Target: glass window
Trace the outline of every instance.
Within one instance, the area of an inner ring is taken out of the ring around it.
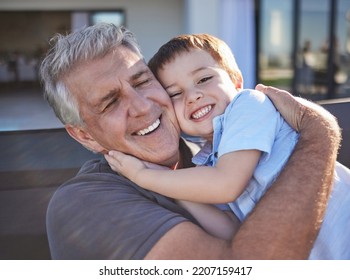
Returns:
[[[329,0],[305,0],[301,1],[299,19],[299,29],[297,33],[300,36],[296,39],[298,44],[297,51],[297,64],[295,81],[296,83],[296,94],[313,99],[325,99],[328,91],[328,71],[330,70],[328,66],[329,42],[330,10]]]
[[[39,11],[37,12],[0,12],[0,91],[7,89],[16,89],[20,87],[30,86],[37,81],[37,70],[40,59],[45,52],[48,46],[48,41],[55,33],[65,33],[70,30],[71,20],[69,12],[52,11],[50,12]]]
[[[91,15],[91,23],[92,25],[100,22],[112,23],[116,25],[117,26],[124,26],[125,24],[125,13],[122,11],[99,11],[97,12],[92,12]]]
[[[291,0],[284,1],[276,0],[262,0],[260,3],[261,11],[260,9],[261,24],[259,25],[260,29],[259,56],[259,75],[258,80],[265,84],[276,86],[290,90],[292,85],[293,73],[292,54],[293,48],[292,33],[293,1]]]
[[[285,1],[273,0],[256,0],[259,5],[260,19],[258,31],[258,50],[259,54],[258,69],[258,80],[268,85],[276,86],[290,90],[295,94],[313,100],[317,100],[346,97],[350,97],[350,0],[289,0]]]
[[[80,27],[102,21],[113,23],[117,25],[125,25],[125,14],[123,10],[109,11],[70,11],[0,11],[0,123],[0,131],[6,131],[63,127],[42,97],[42,89],[39,83],[38,70],[42,58],[49,46],[48,41],[57,33],[65,34]]]
[[[336,86],[335,91],[336,97],[350,97],[350,0],[338,0],[336,23],[335,60],[335,69],[334,78]]]

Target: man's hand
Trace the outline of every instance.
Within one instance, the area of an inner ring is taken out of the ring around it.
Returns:
[[[330,127],[335,134],[339,133],[338,125],[335,117],[322,107],[314,103],[301,98],[296,97],[292,95],[288,92],[274,87],[258,84],[255,89],[262,92],[267,95],[274,104],[283,117],[295,130],[299,132],[305,128],[309,123],[310,115],[314,114],[315,118],[319,115],[323,117],[323,123]],[[307,118],[304,118],[305,114],[307,115]],[[318,121],[322,121],[320,118]]]
[[[305,110],[300,102],[296,102],[295,97],[286,91],[274,87],[268,86],[268,87],[261,84],[256,85],[256,90],[260,91],[267,95],[277,108],[284,118],[296,131],[300,131],[300,123]]]

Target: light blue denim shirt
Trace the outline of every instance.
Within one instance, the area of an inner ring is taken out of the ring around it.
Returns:
[[[254,172],[253,176],[244,192],[237,200],[229,204],[230,207],[241,221],[243,221],[278,175],[287,161],[297,142],[298,135],[284,120],[268,98],[263,94],[254,90],[245,90],[238,94],[228,106],[223,114],[214,119],[214,126],[213,143],[206,143],[199,153],[193,158],[193,162],[197,165],[202,165],[215,166],[218,158],[227,153],[235,151],[256,149],[262,152],[262,156]]]
[[[263,153],[251,179],[242,195],[233,202],[229,203],[231,209],[241,221],[245,219],[277,177],[288,160],[298,140],[298,135],[284,120],[268,98],[263,94],[254,90],[244,90],[235,97],[223,114],[215,118],[213,122],[214,130],[213,143],[207,142],[198,154],[193,158],[193,162],[197,165],[215,166],[219,157],[227,153],[240,150],[255,149]],[[334,190],[336,190],[331,197],[324,224],[332,225],[332,229],[328,225],[323,225],[310,256],[311,259],[350,259],[350,170],[338,164],[336,169],[341,170],[341,176],[336,177]],[[342,210],[336,209],[336,204],[342,204]],[[331,230],[332,234],[327,233]]]

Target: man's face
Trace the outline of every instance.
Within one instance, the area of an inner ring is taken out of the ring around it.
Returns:
[[[78,128],[67,128],[69,133],[82,144],[95,151],[105,153],[111,150],[116,150],[133,155],[141,159],[159,164],[168,165],[174,164],[178,156],[179,128],[171,102],[167,94],[140,57],[126,47],[120,46],[103,58],[79,65],[65,80],[71,93],[75,96],[79,105],[80,114],[86,126]]]

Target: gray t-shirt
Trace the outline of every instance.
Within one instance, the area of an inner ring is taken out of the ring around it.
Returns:
[[[195,219],[187,212],[176,204],[173,200],[153,192],[145,190],[111,170],[104,158],[100,160],[93,160],[86,162],[76,176],[59,187],[50,201],[47,213],[47,231],[52,259],[143,259],[153,246],[166,232],[179,223],[189,220],[196,223]],[[187,146],[182,143],[181,148],[185,150],[187,157],[185,165],[189,166],[192,154]]]

